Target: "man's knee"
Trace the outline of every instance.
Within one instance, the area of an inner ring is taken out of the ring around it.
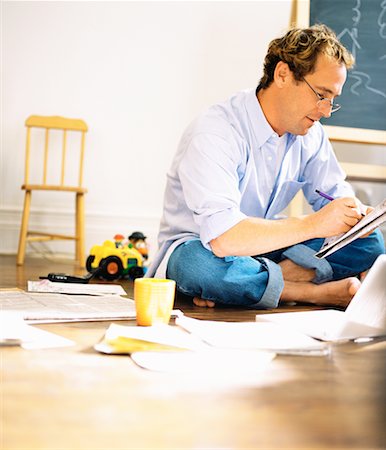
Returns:
[[[169,260],[167,273],[168,277],[175,280],[179,291],[191,296],[195,296],[214,301],[217,303],[247,306],[257,308],[276,307],[281,289],[282,277],[280,268],[273,262],[256,260],[250,257],[236,257],[218,258],[211,252],[204,248],[199,240],[193,240],[184,243],[175,249]],[[275,266],[269,270],[267,263]],[[275,278],[280,278],[275,284]]]
[[[370,269],[373,264],[379,255],[385,253],[385,249],[384,240],[381,232],[377,229],[370,235],[364,238],[359,238],[349,244],[326,258],[333,268],[334,274],[334,279],[339,279],[357,275]]]
[[[377,255],[378,256],[385,253],[385,244],[384,240],[383,235],[380,230],[381,229],[376,229],[371,235],[363,239],[370,241],[369,245],[372,249],[373,253]]]
[[[358,255],[359,259],[358,263],[362,266],[360,271],[367,270],[371,267],[379,255],[385,253],[385,245],[382,233],[378,228],[370,235],[364,238],[359,238],[351,244],[356,244],[356,254]]]
[[[193,297],[202,295],[202,287],[215,281],[213,258],[217,258],[211,252],[204,248],[198,238],[184,242],[175,249],[169,259],[167,269],[167,277],[176,281],[178,290],[183,293]]]

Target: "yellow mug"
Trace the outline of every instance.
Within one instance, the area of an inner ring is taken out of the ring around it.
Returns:
[[[149,326],[159,324],[168,324],[169,322],[174,303],[176,285],[175,281],[167,279],[145,278],[136,278],[134,282],[134,298],[136,309],[136,320],[138,325],[145,326]]]

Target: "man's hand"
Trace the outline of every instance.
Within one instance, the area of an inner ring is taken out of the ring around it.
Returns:
[[[359,222],[362,217],[361,210],[362,204],[358,199],[350,197],[333,200],[317,212],[309,215],[278,220],[265,219],[254,217],[247,217],[239,222],[219,236],[210,241],[210,245],[213,252],[217,257],[222,258],[228,256],[250,256],[263,254],[315,238],[324,238],[337,235],[346,232]]]
[[[363,205],[362,203],[362,212],[366,213],[364,214],[366,215],[373,211],[375,209],[372,207],[367,205]],[[376,228],[373,228],[367,233],[361,236],[360,238],[364,238],[368,237],[371,233],[373,233]]]
[[[315,230],[315,235],[321,238],[333,236],[346,232],[359,222],[362,217],[363,205],[357,198],[351,197],[344,197],[332,201],[318,211],[307,217]]]

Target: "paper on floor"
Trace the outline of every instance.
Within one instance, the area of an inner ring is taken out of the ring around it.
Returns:
[[[0,312],[0,342],[2,346],[15,345],[19,345],[26,349],[42,349],[60,347],[64,347],[74,345],[74,342],[70,340],[52,333],[36,328],[25,323],[25,321],[17,313],[4,312]]]
[[[247,372],[257,373],[264,369],[271,360],[275,357],[275,353],[251,350],[247,351],[239,350],[224,350],[213,349],[209,350],[196,352],[135,352],[130,356],[136,364],[145,369],[163,372],[182,373],[186,373],[194,375],[195,373],[202,374],[207,381],[209,376],[217,373],[221,378],[233,376]]]
[[[199,338],[186,332],[178,327],[163,324],[145,327],[137,326],[124,326],[112,323],[106,332],[104,340],[93,347],[100,352],[112,354],[129,354],[139,351],[172,351],[191,350],[198,351],[209,347]]]
[[[244,322],[226,322],[202,320],[190,318],[182,315],[176,318],[176,324],[193,334],[199,337],[205,342],[213,347],[220,348],[251,350],[265,350],[285,354],[310,355],[327,355],[330,351],[329,346],[306,335],[289,328],[272,323]]]
[[[4,311],[17,312],[26,320],[30,323],[46,323],[80,321],[111,320],[121,320],[134,319],[136,314],[134,301],[117,295],[94,296],[84,295],[72,295],[52,293],[44,293],[28,292],[12,290],[2,290],[0,293],[0,309]]]
[[[50,280],[44,279],[45,280],[33,281],[28,281],[27,285],[29,292],[52,293],[74,294],[91,295],[97,295],[101,296],[106,295],[127,295],[121,285],[111,284],[91,284],[73,283],[51,282]]]

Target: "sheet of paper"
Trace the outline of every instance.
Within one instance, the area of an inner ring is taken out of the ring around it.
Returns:
[[[295,331],[289,328],[283,327],[273,323],[239,322],[220,322],[194,319],[185,316],[181,316],[176,318],[176,324],[193,334],[199,337],[205,342],[213,347],[226,349],[259,350],[266,350],[286,354],[324,355],[329,353],[330,349],[327,345],[301,333]]]
[[[79,321],[104,320],[124,320],[136,318],[134,300],[115,295],[96,296],[82,295],[72,295],[49,293],[32,293],[23,291],[3,290],[0,293],[0,310],[16,312],[20,313],[23,319],[30,323],[45,323]]]
[[[193,350],[197,351],[209,348],[200,338],[190,334],[178,327],[163,324],[145,327],[139,326],[124,326],[112,323],[106,332],[104,339],[101,343],[95,345],[95,349],[104,353],[116,354],[129,353],[136,351],[148,351],[152,350],[157,351],[166,351]]]
[[[301,333],[320,339],[329,341],[336,330],[340,330],[344,321],[344,312],[331,309],[330,310],[310,311],[304,311],[284,313],[260,314],[256,314],[256,321],[260,323],[274,323],[279,326],[288,327]]]
[[[222,350],[213,349],[208,351],[194,352],[136,352],[131,355],[132,360],[141,367],[150,370],[175,373],[185,373],[194,377],[201,376],[205,377],[206,383],[210,376],[218,375],[217,383],[225,377],[231,377],[233,381],[236,376],[247,373],[257,373],[265,369],[275,356],[274,352]]]
[[[40,349],[62,347],[74,345],[74,342],[70,340],[52,333],[34,327],[29,325],[23,320],[19,314],[0,311],[0,342],[2,346],[13,345],[19,345],[26,349]]]
[[[45,280],[33,281],[28,281],[27,288],[29,292],[50,293],[73,294],[101,296],[108,295],[126,295],[126,293],[122,287],[123,286],[112,284],[93,284],[71,283],[51,282],[50,280],[44,279]]]
[[[111,324],[106,333],[103,341],[95,345],[95,349],[103,353],[114,354],[131,354],[131,358],[141,367],[151,370],[176,373],[186,373],[195,377],[199,375],[204,376],[207,382],[209,376],[219,375],[222,380],[227,376],[234,380],[235,375],[253,374],[262,370],[275,356],[275,352],[264,352],[255,350],[223,349],[214,348],[202,341],[199,336],[190,333],[178,326],[160,325],[146,327]],[[180,311],[178,316],[182,317]]]

